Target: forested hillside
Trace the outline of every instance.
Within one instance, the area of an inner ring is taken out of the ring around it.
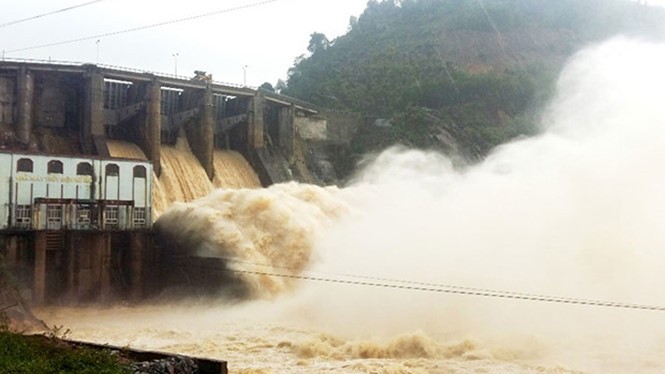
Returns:
[[[397,143],[424,148],[444,148],[446,134],[455,137],[460,145],[459,152],[472,157],[482,157],[493,147],[518,135],[534,133],[537,113],[552,92],[555,79],[567,58],[584,46],[618,34],[656,38],[665,36],[665,11],[629,0],[389,0],[381,1],[371,0],[360,17],[350,19],[348,33],[334,40],[328,40],[325,35],[313,32],[308,48],[309,54],[298,57],[289,72],[287,81],[276,85],[281,93],[303,99],[329,108],[363,113],[369,117],[390,119],[389,126],[364,126],[353,141],[351,153],[356,155]]]

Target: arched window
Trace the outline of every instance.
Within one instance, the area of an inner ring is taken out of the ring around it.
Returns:
[[[143,166],[138,165],[133,168],[133,177],[136,178],[146,178],[146,168]]]
[[[33,161],[30,159],[26,158],[22,158],[17,161],[17,165],[16,168],[17,172],[28,172],[32,173],[33,171]]]
[[[119,174],[119,168],[117,164],[107,164],[105,170],[105,175],[108,176],[118,176]]]
[[[93,174],[93,168],[91,164],[87,162],[82,162],[77,164],[77,175],[81,175],[92,176]]]
[[[49,174],[63,174],[63,164],[61,161],[57,160],[52,160],[48,162],[48,165],[47,170]]]

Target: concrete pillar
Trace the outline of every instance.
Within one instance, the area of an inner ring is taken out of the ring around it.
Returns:
[[[191,138],[193,138],[191,144],[193,152],[200,162],[206,172],[208,177],[212,180],[214,176],[214,121],[214,106],[212,88],[209,83],[202,97],[200,120],[197,127],[193,130]]]
[[[16,236],[12,236],[8,238],[6,248],[6,257],[5,259],[7,268],[12,269],[16,268],[18,264],[18,242]]]
[[[106,233],[92,233],[86,241],[90,244],[82,249],[84,252],[88,252],[89,260],[89,271],[81,274],[88,277],[80,286],[80,292],[89,300],[101,300],[104,280],[105,263],[104,259],[106,243]]]
[[[98,246],[98,250],[100,250],[101,265],[100,272],[100,292],[99,297],[101,302],[105,303],[110,301],[112,293],[111,274],[112,254],[111,241],[111,237],[109,233],[99,234]]]
[[[279,133],[279,146],[283,151],[288,161],[292,163],[293,162],[295,145],[294,123],[295,109],[295,105],[292,104],[291,106],[280,109],[279,116],[279,125],[278,129]]]
[[[75,254],[76,260],[76,279],[75,294],[77,301],[83,301],[93,288],[94,285],[93,272],[96,257],[93,256],[94,250],[94,241],[92,240],[93,236],[89,234],[85,234],[77,237]]]
[[[25,145],[29,145],[33,119],[34,83],[34,77],[32,72],[26,68],[24,67],[19,69],[17,78],[18,92],[18,119],[16,127],[16,134],[19,142]]]
[[[148,150],[147,155],[149,160],[153,162],[153,170],[156,175],[159,176],[161,172],[160,154],[161,136],[161,83],[155,77],[148,87],[147,121],[146,138],[146,142]]]
[[[105,141],[100,141],[105,138],[104,121],[104,83],[103,76],[97,70],[95,66],[89,68],[85,76],[83,103],[83,115],[82,144],[84,152],[88,154],[98,153],[103,156],[108,152]]]
[[[265,99],[263,94],[260,91],[251,99],[250,106],[248,133],[248,145],[250,150],[264,147],[264,124],[263,111]]]
[[[144,280],[143,273],[144,249],[146,242],[145,234],[140,232],[133,232],[130,237],[131,263],[130,299],[134,301],[141,300],[144,294]]]
[[[35,232],[34,250],[35,254],[33,284],[33,303],[36,305],[44,304],[46,297],[46,246],[47,248],[46,232],[42,231]]]
[[[75,243],[77,236],[77,232],[71,232],[67,234],[66,243],[66,261],[67,283],[65,293],[70,301],[76,301],[78,292],[77,293],[78,277],[78,253]]]

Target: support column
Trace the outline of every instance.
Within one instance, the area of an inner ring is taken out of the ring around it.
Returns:
[[[44,304],[46,297],[46,250],[47,244],[45,231],[39,231],[35,233],[34,249],[35,253],[33,287],[33,303],[36,305]]]
[[[67,274],[67,285],[65,293],[70,301],[77,302],[78,274],[79,275],[77,246],[75,244],[77,237],[77,233],[71,232],[67,234],[66,243],[66,254],[67,264],[66,268]]]
[[[96,248],[93,234],[84,234],[77,238],[75,255],[77,263],[76,299],[80,302],[86,300],[86,299],[94,288],[95,278],[93,277],[97,256],[94,255]]]
[[[161,136],[161,84],[157,78],[154,78],[148,87],[148,98],[146,140],[148,151],[148,159],[153,162],[153,170],[156,175],[159,176],[161,172],[160,154]]]
[[[7,268],[11,270],[16,268],[18,264],[18,244],[16,236],[12,236],[8,238],[6,249],[6,257],[5,259]]]
[[[214,176],[214,134],[215,112],[214,97],[210,83],[207,86],[204,98],[204,104],[201,127],[201,139],[203,154],[201,158],[206,162],[201,161],[210,180],[212,180]]]
[[[108,157],[109,153],[105,140],[104,119],[104,83],[103,76],[97,71],[96,67],[92,66],[85,75],[83,115],[82,142],[83,150],[88,154],[96,153],[103,157]]]
[[[143,270],[144,254],[143,249],[146,242],[144,233],[135,232],[130,235],[131,264],[130,299],[134,301],[141,300],[144,294],[144,281]]]
[[[280,109],[279,116],[279,146],[283,151],[288,161],[291,163],[293,162],[295,145],[294,122],[295,110],[295,106],[293,103],[291,106]]]
[[[99,250],[101,250],[101,255],[100,292],[99,296],[102,303],[109,302],[112,294],[111,281],[111,241],[111,237],[109,233],[100,234],[99,246]]]
[[[250,106],[248,134],[248,143],[250,150],[264,147],[264,125],[263,112],[265,97],[260,91],[251,99]]]
[[[32,72],[25,67],[19,69],[17,78],[18,92],[18,119],[16,129],[16,134],[19,141],[24,145],[28,145],[30,141],[30,137],[32,129],[33,117],[34,85],[34,77]]]
[[[208,82],[202,98],[200,122],[197,129],[194,129],[195,136],[192,149],[198,159],[206,172],[208,178],[212,180],[214,176],[214,106],[212,88]]]

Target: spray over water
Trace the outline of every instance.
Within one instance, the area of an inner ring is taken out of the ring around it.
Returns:
[[[217,192],[197,202],[177,204],[160,218],[161,225],[192,239],[201,253],[234,259],[238,266],[271,265],[270,273],[289,269],[290,274],[358,275],[572,297],[658,305],[665,305],[664,271],[665,172],[661,171],[665,156],[665,46],[617,38],[575,55],[561,75],[557,95],[544,115],[542,135],[502,146],[477,166],[457,172],[442,155],[396,148],[386,151],[370,163],[348,187],[339,190],[291,184],[254,191]],[[662,372],[665,368],[665,314],[659,313],[471,297],[303,281],[288,284],[249,275],[243,278],[261,299],[236,306],[189,306],[123,311],[137,318],[142,335],[127,339],[126,322],[98,336],[76,319],[89,338],[107,337],[119,344],[132,344],[230,359],[233,368],[267,369],[276,372],[315,372],[332,369],[347,372],[575,372]],[[73,322],[57,312],[52,317],[56,323]],[[173,330],[162,334],[164,324]]]

